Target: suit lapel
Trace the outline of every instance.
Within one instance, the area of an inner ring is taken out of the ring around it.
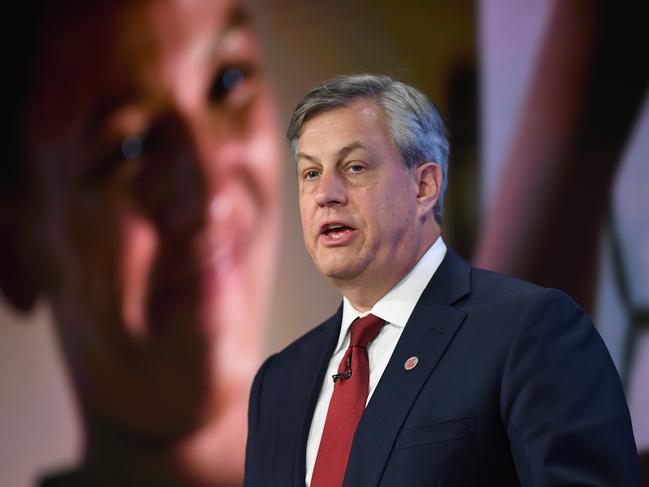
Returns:
[[[401,427],[420,391],[464,320],[466,314],[450,305],[469,292],[470,266],[449,248],[445,258],[423,293],[408,322],[359,424],[353,443],[344,483],[346,487],[372,487],[377,485]],[[408,372],[404,367],[405,360],[413,356],[418,357],[419,361],[416,367]]]
[[[305,463],[306,455],[306,447],[312,419],[316,404],[321,390],[322,382],[339,336],[342,314],[342,304],[335,314],[320,326],[320,338],[312,341],[316,345],[303,349],[304,360],[299,361],[301,370],[297,371],[298,377],[294,384],[294,388],[298,391],[308,391],[302,414],[298,419],[301,425],[298,434],[295,462],[294,477],[295,487],[305,486],[306,467]]]

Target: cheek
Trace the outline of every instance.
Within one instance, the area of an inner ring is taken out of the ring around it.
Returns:
[[[39,222],[37,236],[40,255],[47,264],[43,271],[47,282],[48,294],[62,322],[74,328],[97,317],[107,320],[115,319],[117,306],[120,301],[120,229],[114,214],[108,210],[99,198],[68,198],[72,191],[68,191],[57,200],[44,201],[47,211]]]
[[[252,133],[246,144],[246,159],[248,162],[252,177],[256,179],[257,183],[269,204],[278,198],[281,173],[280,170],[280,150],[278,140],[277,133],[267,127],[261,126],[256,132]]]
[[[61,270],[72,276],[81,299],[94,313],[122,320],[136,333],[143,325],[144,303],[149,282],[151,267],[157,244],[157,236],[151,223],[136,215],[129,205],[123,191],[109,189],[104,191],[98,190],[86,196],[77,198],[68,214],[65,226],[67,233],[62,248],[68,257],[63,260],[65,268]]]
[[[158,244],[158,236],[153,225],[148,221],[135,214],[126,214],[122,224],[122,232],[120,272],[120,279],[123,291],[122,312],[126,325],[133,334],[142,336],[146,332],[145,328],[146,324],[145,308],[151,271]]]
[[[253,121],[249,129],[249,135],[246,144],[246,155],[253,173],[257,175],[261,185],[275,198],[281,176],[280,163],[282,156],[280,141],[280,133],[274,106],[268,93],[264,92],[256,104],[252,118]]]
[[[309,223],[308,210],[302,202],[300,202],[299,207],[301,224],[303,237],[306,243],[310,242],[309,241],[309,233],[308,231],[309,227]]]
[[[103,275],[107,281],[112,281],[117,276],[120,247],[120,219],[117,211],[112,208],[112,201],[103,201],[98,194],[97,199],[93,197],[88,200],[75,202],[75,206],[68,214],[66,225],[67,235],[72,250],[77,253],[86,285],[96,286],[89,281],[100,280]]]
[[[317,206],[314,201],[312,197],[302,189],[299,187],[299,202],[298,200],[300,217],[303,229],[306,230],[312,225],[315,218],[315,214],[317,210]]]
[[[381,207],[372,209],[371,219],[369,218],[369,225],[373,233],[377,239],[387,240],[393,243],[406,243],[401,241],[407,233],[414,219],[414,211],[407,205],[405,205],[400,199],[384,200]]]

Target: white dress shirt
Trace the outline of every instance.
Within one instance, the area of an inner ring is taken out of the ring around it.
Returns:
[[[334,385],[331,376],[337,373],[339,364],[350,342],[350,326],[356,318],[372,314],[386,321],[379,334],[367,347],[370,373],[368,403],[384,371],[410,316],[422,293],[446,254],[446,246],[440,236],[409,273],[368,311],[363,313],[356,310],[347,298],[343,298],[343,310],[340,334],[326,373],[311,423],[306,450],[306,485],[309,487],[325,423],[328,407],[333,393]]]

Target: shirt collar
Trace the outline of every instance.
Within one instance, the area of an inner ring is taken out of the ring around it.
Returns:
[[[346,297],[343,297],[343,309],[341,327],[338,342],[333,354],[341,350],[345,344],[349,329],[353,321],[357,318],[372,314],[381,318],[390,324],[400,328],[404,328],[415,306],[424,290],[445,256],[447,248],[440,236],[405,277],[387,293],[368,311],[362,313],[355,309]]]

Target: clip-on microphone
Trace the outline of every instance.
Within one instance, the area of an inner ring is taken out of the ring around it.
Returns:
[[[333,381],[335,383],[339,380],[345,380],[350,378],[352,374],[351,363],[351,356],[349,356],[346,361],[347,369],[344,373],[339,373],[332,375]]]

